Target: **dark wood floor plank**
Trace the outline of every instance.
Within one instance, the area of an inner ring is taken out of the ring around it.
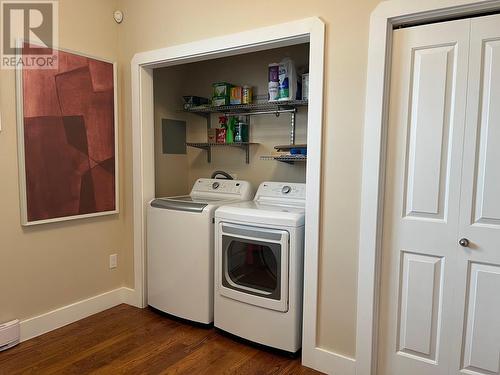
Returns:
[[[136,373],[148,372],[157,373],[188,356],[191,350],[194,350],[200,342],[206,339],[208,332],[185,325],[183,325],[169,336],[165,337],[164,333],[156,339],[150,340],[149,338],[140,342],[140,346],[135,350],[102,368],[97,372],[105,374],[108,370],[113,369],[121,373],[125,373],[129,371]]]
[[[205,374],[209,375],[216,374],[260,375],[269,374],[298,374],[311,375],[320,373],[301,366],[300,359],[292,359],[247,345],[219,333],[213,329],[199,328],[170,319],[149,309],[139,309],[126,305],[121,305],[25,342],[5,352],[0,352],[0,375],[34,374],[38,375],[63,374],[96,374],[101,375],[114,374],[174,374],[178,375]]]

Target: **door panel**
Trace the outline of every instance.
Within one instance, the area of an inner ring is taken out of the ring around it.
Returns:
[[[447,318],[451,313],[455,280],[451,272],[456,262],[456,242],[459,214],[461,171],[465,117],[470,19],[401,29],[394,32],[390,95],[384,212],[379,332],[378,375],[422,375],[448,374],[451,352],[448,344],[454,325]]]
[[[466,310],[462,368],[482,374],[500,374],[500,315],[499,311],[500,303],[500,267],[478,263],[470,263],[467,293],[468,296]]]
[[[481,105],[477,120],[479,140],[476,155],[477,169],[475,179],[475,191],[474,214],[475,222],[500,226],[500,201],[499,197],[500,187],[500,169],[498,165],[500,158],[500,148],[498,143],[500,139],[500,39],[484,41],[481,52],[484,57],[481,68],[481,75],[482,91],[480,99]]]
[[[500,15],[472,19],[471,26],[467,115],[465,133],[459,229],[457,238],[466,238],[471,242],[469,247],[456,246],[458,261],[456,270],[457,276],[457,289],[454,308],[455,334],[452,341],[454,357],[450,374],[500,374]]]
[[[453,92],[456,84],[454,74],[454,64],[456,60],[456,44],[440,47],[428,47],[412,50],[412,62],[410,75],[413,77],[409,107],[409,142],[407,163],[406,196],[406,205],[405,212],[407,216],[443,219],[445,207],[448,177],[448,153],[451,129],[449,125],[450,119]]]
[[[440,257],[403,252],[402,259],[400,282],[401,298],[401,309],[399,319],[399,339],[398,348],[399,352],[432,361],[436,360],[437,339],[439,335],[441,303],[441,296],[443,277],[443,259]]]

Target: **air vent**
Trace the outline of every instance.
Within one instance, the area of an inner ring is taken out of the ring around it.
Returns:
[[[19,320],[14,320],[1,324],[0,325],[0,351],[8,349],[18,344],[20,339],[20,325]]]

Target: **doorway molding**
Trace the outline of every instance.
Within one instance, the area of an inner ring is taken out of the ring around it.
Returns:
[[[145,261],[146,223],[145,223],[147,203],[154,197],[154,141],[153,69],[281,47],[308,42],[310,43],[310,58],[308,130],[307,141],[308,145],[306,207],[304,285],[303,346],[302,364],[325,372],[354,373],[354,360],[342,356],[317,347],[318,265],[319,242],[321,164],[325,27],[324,23],[317,16],[305,19],[169,47],[138,53],[133,58],[131,64],[133,178],[134,260],[134,280],[133,305],[144,308],[147,304]]]
[[[370,23],[364,129],[361,206],[360,225],[358,276],[356,355],[356,375],[376,375],[378,327],[378,309],[380,282],[379,277],[381,262],[381,248],[383,217],[386,149],[387,119],[391,62],[392,31],[395,26],[421,23],[444,20],[457,17],[470,16],[500,10],[500,0],[423,0],[417,1],[392,0],[383,2],[372,12]]]

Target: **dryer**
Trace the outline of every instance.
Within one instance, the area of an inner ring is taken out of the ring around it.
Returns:
[[[252,199],[253,191],[249,182],[238,180],[228,180],[199,178],[195,183],[189,195],[154,199],[147,206],[147,253],[148,305],[168,314],[194,322],[204,324],[212,324],[213,317],[214,212],[220,205]]]
[[[214,324],[217,328],[251,341],[295,354],[301,347],[304,237],[305,213],[305,184],[295,183],[265,182],[260,185],[254,201],[225,205],[216,210],[215,281]]]

